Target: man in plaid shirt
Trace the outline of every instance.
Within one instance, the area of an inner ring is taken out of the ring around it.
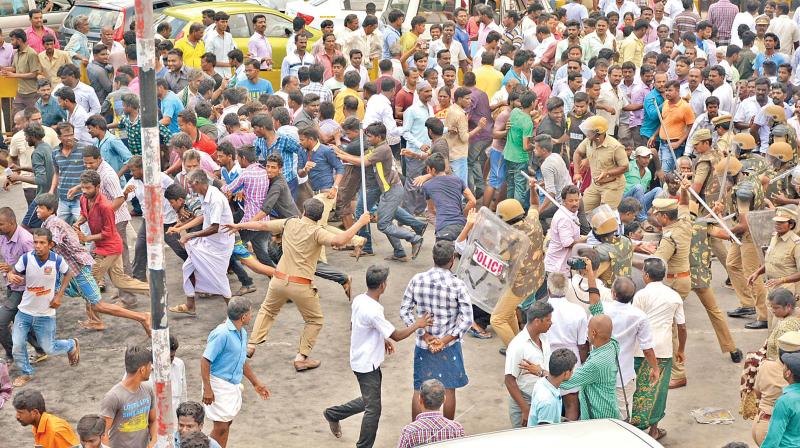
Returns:
[[[738,6],[732,4],[730,0],[720,0],[709,5],[707,18],[718,31],[717,40],[717,46],[726,46],[731,42],[731,33],[737,31],[731,29],[735,18],[739,11]]]
[[[439,410],[445,401],[445,390],[443,384],[434,378],[423,383],[420,389],[419,405],[425,410],[415,417],[414,421],[403,428],[398,444],[398,448],[410,448],[431,443],[464,437],[465,433],[463,426],[459,423],[444,417]]]
[[[414,324],[417,315],[430,314],[433,319],[433,325],[417,335],[414,357],[414,393],[412,401],[412,415],[415,419],[421,411],[419,400],[421,387],[424,381],[436,378],[444,384],[446,401],[444,409],[444,416],[450,419],[454,418],[456,406],[455,389],[467,386],[468,380],[464,367],[460,340],[473,324],[473,318],[471,302],[464,283],[451,272],[455,258],[454,244],[449,241],[438,241],[433,247],[433,259],[435,266],[429,270],[415,275],[410,281],[405,291],[400,311],[401,317],[406,325]]]

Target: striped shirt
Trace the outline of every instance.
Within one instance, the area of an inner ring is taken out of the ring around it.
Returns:
[[[333,96],[331,90],[322,84],[318,82],[311,82],[300,90],[304,96],[312,93],[317,94],[320,98],[320,102],[333,102]]]
[[[405,291],[400,310],[401,319],[408,325],[413,324],[417,317],[427,313],[431,315],[434,323],[427,332],[438,338],[451,335],[457,338],[448,345],[456,343],[469,329],[473,322],[472,305],[464,283],[450,271],[437,267],[433,267],[427,271],[415,275],[410,281]],[[429,348],[422,338],[423,331],[417,331],[416,345],[425,351]]]
[[[620,419],[619,408],[616,401],[616,383],[618,372],[617,362],[616,358],[620,350],[618,342],[612,338],[609,342],[599,347],[595,347],[590,353],[586,362],[575,370],[572,377],[560,386],[562,390],[580,388],[579,396],[580,400],[581,420],[611,418]],[[603,314],[602,303],[596,303],[589,308],[592,315]]]
[[[103,160],[100,164],[97,170],[101,180],[100,187],[101,192],[111,204],[116,198],[124,196],[117,173],[110,165],[107,161]],[[123,222],[127,222],[131,220],[131,215],[124,201],[119,208],[115,210],[115,225]]]
[[[458,422],[445,418],[440,412],[423,412],[417,415],[415,421],[407,425],[402,429],[400,438],[398,444],[398,448],[410,448],[440,441],[444,441],[458,438],[466,436],[463,426]]]
[[[516,27],[511,29],[505,29],[502,35],[502,39],[503,43],[509,43],[513,45],[517,49],[521,48],[523,44],[523,38],[520,27]]]
[[[240,192],[244,198],[244,213],[240,222],[247,222],[258,213],[263,202],[266,197],[269,187],[269,180],[265,169],[257,163],[252,163],[244,168],[238,176],[229,183],[222,186],[222,191],[226,193],[231,192]]]
[[[673,33],[678,32],[682,38],[683,33],[689,32],[694,33],[696,30],[696,25],[701,19],[698,14],[689,9],[682,12],[674,18],[673,29]]]
[[[291,75],[292,76],[297,76],[300,67],[306,66],[310,66],[316,63],[316,60],[311,53],[305,52],[302,57],[295,52],[287,55],[283,60],[281,70],[281,78]]]
[[[732,28],[733,22],[740,9],[728,0],[720,0],[711,4],[708,8],[708,19],[718,32],[717,37],[717,41],[718,45],[726,45],[731,41]]]
[[[91,266],[95,263],[93,258],[86,248],[80,241],[76,232],[67,222],[55,215],[51,215],[42,224],[42,228],[48,229],[51,233],[54,244],[53,251],[57,254],[62,256],[67,262],[72,272],[76,274],[80,272],[84,266]]]
[[[60,201],[68,201],[67,192],[73,187],[79,184],[81,173],[86,169],[83,160],[83,147],[76,143],[71,152],[67,156],[62,152],[61,145],[53,151],[54,173],[59,175],[59,180],[57,188],[57,193]],[[81,195],[78,192],[72,199],[76,199]]]

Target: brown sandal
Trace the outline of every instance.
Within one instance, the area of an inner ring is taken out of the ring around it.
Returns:
[[[79,342],[77,338],[74,338],[73,340],[75,344],[75,348],[72,352],[68,353],[68,357],[70,366],[77,366],[80,361],[80,353]]]

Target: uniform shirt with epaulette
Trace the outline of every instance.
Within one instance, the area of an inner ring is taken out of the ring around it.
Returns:
[[[511,290],[514,295],[525,298],[538,290],[544,282],[544,233],[539,218],[539,214],[535,207],[531,207],[526,217],[511,226],[521,231],[530,239],[531,244],[527,256],[522,260],[522,264],[518,271],[513,285]]]
[[[618,167],[629,167],[629,160],[624,147],[619,141],[608,135],[600,145],[596,145],[588,138],[583,141],[575,151],[582,151],[589,162],[592,175],[597,176],[602,173]],[[612,190],[624,188],[625,184],[625,177],[622,174],[615,179],[602,184],[595,184],[599,187]]]
[[[710,247],[709,236],[708,231],[711,224],[707,218],[701,218],[693,221],[692,228],[691,247],[689,260],[691,276],[691,285],[692,289],[701,289],[711,287],[711,281],[712,277],[711,264],[712,253]]]
[[[598,254],[601,262],[609,262],[611,266],[598,277],[607,285],[611,285],[616,278],[621,276],[630,277],[632,269],[633,250],[633,246],[629,238],[622,236],[614,236],[609,241],[605,241],[594,247]]]
[[[722,136],[717,139],[712,149],[718,151],[721,155],[729,153],[732,142],[733,133],[729,131]]]
[[[714,172],[714,168],[722,158],[722,153],[718,150],[713,149],[700,155],[697,160],[693,177],[693,182],[701,184],[701,189],[697,192],[706,202],[714,201],[718,199],[720,184],[718,177]]]
[[[787,277],[800,271],[800,237],[794,231],[788,231],[784,235],[780,236],[774,233],[766,252],[764,261],[765,267],[765,279],[777,279],[783,277]],[[797,284],[786,284],[781,286],[788,289],[797,288]]]
[[[689,255],[692,232],[692,226],[690,220],[690,215],[684,207],[680,207],[678,220],[662,228],[662,236],[658,246],[653,256],[666,261],[667,265],[667,275],[674,275],[685,273],[690,271]]]

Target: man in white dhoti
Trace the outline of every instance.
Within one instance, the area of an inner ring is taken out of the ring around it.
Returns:
[[[245,328],[252,319],[252,305],[246,298],[238,296],[231,299],[228,304],[226,321],[217,326],[209,335],[201,361],[202,400],[207,418],[213,422],[213,428],[210,435],[222,448],[226,447],[231,423],[241,408],[243,387],[241,381],[243,376],[247,378],[262,399],[267,399],[271,393],[266,386],[260,383],[249,363],[246,362],[247,333]]]
[[[181,237],[180,241],[186,249],[188,256],[183,265],[183,286],[187,302],[171,308],[168,311],[196,316],[195,292],[223,295],[227,303],[232,295],[227,274],[227,267],[234,248],[235,237],[223,231],[221,226],[233,223],[233,217],[227,198],[220,190],[209,184],[209,179],[204,171],[197,169],[189,173],[187,182],[190,188],[202,198],[202,229],[196,232],[190,232]]]

